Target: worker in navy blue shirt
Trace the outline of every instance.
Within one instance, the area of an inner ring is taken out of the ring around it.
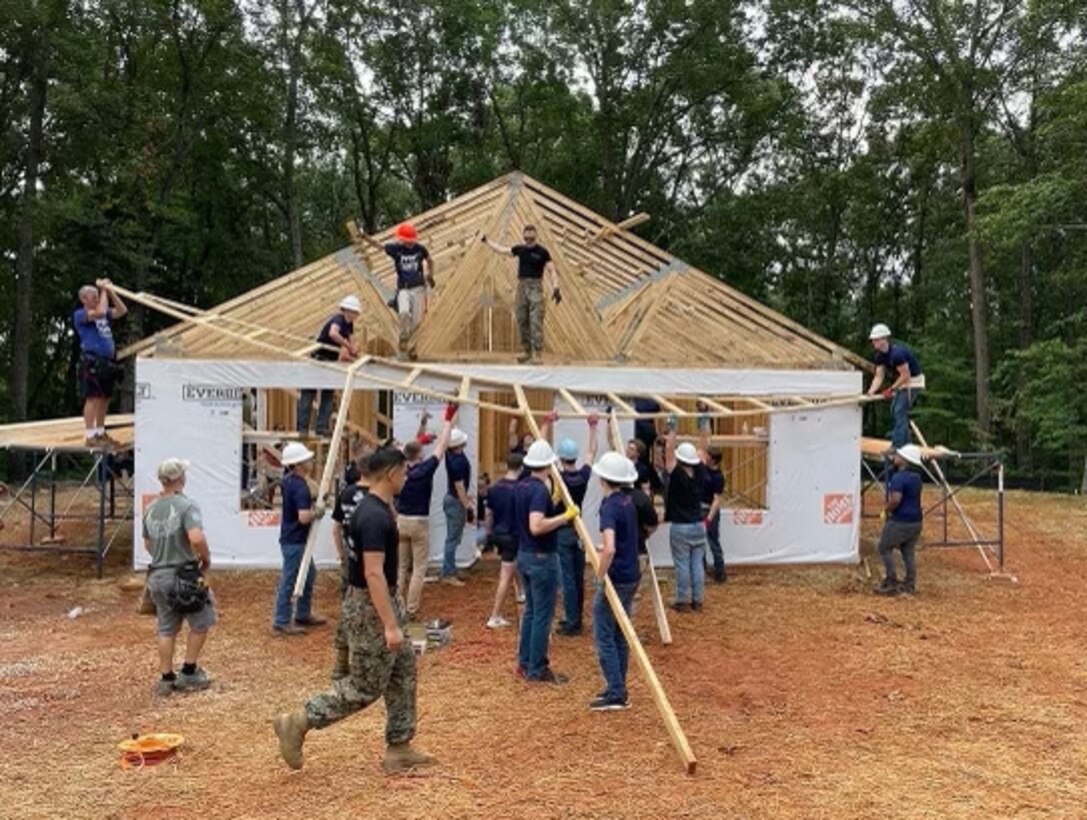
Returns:
[[[875,593],[882,595],[915,594],[916,589],[916,545],[923,527],[923,514],[921,504],[922,480],[919,474],[909,469],[910,465],[921,466],[923,457],[917,445],[908,444],[896,450],[893,459],[893,472],[887,484],[885,508],[882,516],[885,521],[878,545],[879,552],[885,568],[885,578]],[[899,582],[893,554],[896,548],[901,552],[905,571],[904,579]]]
[[[564,619],[559,623],[558,634],[564,636],[576,636],[582,634],[583,628],[585,554],[577,533],[572,524],[566,523],[557,532],[557,542],[564,609]],[[578,466],[579,450],[576,441],[566,438],[559,443],[557,451],[562,479],[574,502],[578,507],[582,507],[592,473],[592,464],[596,461],[598,416],[594,412],[588,416],[589,433],[587,455],[587,463]]]
[[[548,658],[548,646],[558,587],[557,529],[578,516],[579,510],[576,506],[564,509],[555,500],[549,469],[556,459],[547,441],[537,440],[530,448],[523,461],[532,474],[518,485],[515,506],[519,536],[519,545],[517,563],[525,598],[518,653],[518,673],[530,681],[558,684],[566,683],[569,678],[550,669]]]
[[[494,608],[485,626],[490,629],[510,627],[510,622],[502,616],[502,607],[516,573],[519,540],[516,513],[516,495],[523,464],[523,455],[511,452],[506,458],[506,474],[489,488],[485,524],[488,540],[497,550],[501,561],[499,581],[495,596]]]
[[[406,602],[406,610],[410,620],[418,619],[429,556],[430,514],[435,474],[446,455],[451,439],[457,405],[449,404],[445,409],[443,427],[431,455],[423,459],[423,444],[417,440],[406,443],[403,448],[407,461],[407,476],[397,500],[398,526],[399,536],[398,593]]]
[[[468,493],[471,482],[471,465],[464,451],[469,438],[460,428],[454,428],[451,433],[449,448],[445,461],[447,480],[447,491],[442,503],[446,526],[446,537],[444,545],[441,582],[455,586],[464,586],[464,581],[457,575],[456,554],[462,540],[466,523],[474,523],[475,514],[474,505]]]
[[[699,454],[705,468],[701,502],[709,549],[713,562],[713,578],[716,583],[723,583],[728,579],[720,539],[720,511],[725,484],[725,480],[721,467],[722,456],[720,450],[711,447],[712,419],[707,415],[703,415],[698,418],[699,438]],[[700,412],[707,413],[709,408],[699,400],[696,406]]]
[[[523,244],[507,247],[491,241],[484,235],[481,240],[497,253],[512,255],[518,259],[516,302],[516,313],[520,339],[524,352],[517,360],[522,363],[539,364],[544,342],[543,337],[544,320],[546,303],[543,284],[546,277],[553,302],[557,305],[561,304],[562,298],[556,269],[549,251],[537,242],[537,232],[535,226],[526,223],[522,231]]]
[[[115,344],[110,323],[127,315],[127,307],[115,292],[109,279],[98,279],[95,285],[87,285],[80,288],[78,295],[81,306],[72,313],[73,322],[80,344],[80,367],[79,374],[85,429],[85,443],[91,447],[111,446],[117,443],[106,434],[105,421],[115,384]]]
[[[590,709],[596,711],[619,710],[629,708],[626,680],[629,656],[629,647],[604,592],[604,577],[610,578],[618,598],[628,618],[632,612],[634,597],[640,580],[638,515],[631,495],[622,491],[622,487],[633,483],[637,476],[633,463],[617,452],[608,452],[591,469],[599,478],[605,495],[600,508],[600,528],[602,540],[597,571],[597,586],[593,604],[593,629],[594,643],[606,685],[605,690],[590,702]]]
[[[634,438],[642,443],[636,465],[641,464],[639,468],[640,481],[648,479],[652,493],[660,493],[663,488],[660,477],[653,468],[652,463],[654,448],[660,437],[658,419],[654,418],[639,418],[634,421]],[[635,397],[630,401],[635,412],[649,414],[658,413],[662,411],[661,405],[655,400],[647,397]]]
[[[325,321],[316,338],[318,346],[311,354],[311,358],[324,362],[349,361],[358,357],[359,349],[351,340],[355,323],[361,312],[361,303],[355,295],[349,295],[340,301],[338,312]],[[297,407],[297,431],[302,435],[308,435],[313,402],[319,391],[312,389],[301,389]],[[333,390],[320,390],[315,433],[319,436],[328,436],[334,396]]]
[[[881,322],[873,327],[869,336],[875,352],[873,359],[876,369],[867,394],[873,396],[879,394],[891,401],[891,410],[894,423],[891,440],[894,448],[910,443],[909,413],[919,394],[925,387],[925,378],[918,360],[913,351],[903,343],[892,340],[890,328]],[[882,387],[889,374],[891,381],[890,387]]]
[[[315,570],[311,559],[302,594],[292,607],[292,594],[300,571],[311,526],[325,515],[324,505],[314,499],[307,481],[315,454],[300,442],[290,442],[284,447],[281,459],[284,469],[284,477],[281,484],[282,501],[280,542],[283,564],[277,595],[273,625],[273,632],[284,637],[305,634],[307,626],[319,626],[326,623],[326,619],[313,615],[311,609]]]

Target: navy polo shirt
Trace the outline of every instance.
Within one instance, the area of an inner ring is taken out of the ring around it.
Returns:
[[[304,524],[299,521],[298,514],[300,510],[310,510],[313,506],[313,499],[305,479],[294,473],[290,473],[282,480],[281,489],[283,501],[282,506],[280,536],[280,544],[304,544],[307,539],[311,524]]]
[[[470,485],[471,473],[471,465],[466,455],[461,451],[449,452],[446,456],[447,486],[447,493],[456,496],[456,491],[454,485],[456,481],[462,481],[466,492]]]
[[[591,477],[592,471],[590,465],[583,465],[582,467],[571,470],[561,469],[561,473],[563,481],[575,503],[579,507],[583,504]]]
[[[922,521],[921,497],[922,489],[922,478],[915,472],[905,468],[895,472],[889,480],[887,490],[888,494],[897,492],[903,494],[898,506],[890,515],[891,520],[907,523],[916,523]]]
[[[503,478],[492,485],[488,491],[488,505],[492,513],[493,533],[499,535],[518,536],[519,532],[516,515],[516,495],[518,483],[512,480]]]
[[[600,511],[600,529],[602,533],[606,530],[613,530],[615,534],[615,554],[607,574],[615,584],[636,583],[640,577],[638,554],[638,521],[636,508],[630,495],[622,492],[613,492],[602,501]]]
[[[541,536],[532,535],[529,528],[530,513],[542,513],[546,519],[557,515],[559,510],[552,500],[549,488],[544,482],[533,476],[518,484],[516,499],[516,514],[520,548],[540,552],[555,552],[557,548],[557,530]]]
[[[915,377],[923,373],[917,357],[909,347],[899,342],[892,342],[886,352],[876,351],[873,360],[876,365],[881,365],[890,370],[897,371],[898,367],[904,363],[908,364],[910,376]]]
[[[706,468],[705,481],[703,485],[703,490],[702,503],[706,505],[712,505],[714,496],[722,494],[725,487],[725,483],[723,473],[718,469],[712,469]]]
[[[648,449],[657,436],[655,419],[637,419],[634,424],[635,438],[645,442]],[[639,413],[661,413],[661,406],[657,401],[647,398],[637,397],[632,400],[632,408]],[[647,453],[647,458],[651,456],[651,453]]]
[[[434,455],[408,467],[406,479],[397,500],[397,512],[402,515],[417,517],[429,516],[433,489],[433,481],[440,462]]]

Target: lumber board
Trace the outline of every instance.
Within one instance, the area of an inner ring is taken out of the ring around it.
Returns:
[[[630,620],[617,595],[610,579],[605,575],[602,581],[605,596],[636,660],[643,673],[666,728],[687,773],[692,776],[696,772],[697,761],[678,719]],[[572,522],[595,573],[599,571],[599,557],[583,519],[578,515]],[[520,385],[515,385],[514,389],[519,407],[533,435],[540,439],[541,432],[526,398],[524,390]],[[555,464],[551,468],[551,476],[561,490],[565,504],[576,507]]]

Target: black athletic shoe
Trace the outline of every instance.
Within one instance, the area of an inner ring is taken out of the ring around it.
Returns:
[[[574,626],[560,625],[556,632],[557,635],[565,637],[575,637],[583,634],[583,628],[581,624]]]
[[[630,708],[630,703],[628,698],[620,699],[602,695],[593,699],[589,705],[590,710],[595,711],[618,711]]]
[[[885,579],[879,586],[874,589],[875,594],[883,596],[897,596],[900,592],[900,588],[896,579]]]
[[[692,611],[700,611],[703,607],[703,602],[697,601],[696,602],[692,602],[691,607]]]
[[[678,613],[687,613],[691,611],[691,605],[688,603],[673,603],[669,605],[672,610]]]
[[[725,583],[727,580],[727,575],[725,570],[723,568],[719,569],[715,569],[713,573],[713,579],[714,583],[721,584]]]
[[[562,685],[569,682],[569,677],[561,673],[557,673],[548,668],[539,678],[528,678],[529,682],[538,683],[545,683],[555,685]]]
[[[904,583],[899,586],[899,590],[900,594],[916,595],[915,585],[911,583]]]

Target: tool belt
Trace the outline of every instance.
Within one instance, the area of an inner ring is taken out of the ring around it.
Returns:
[[[189,614],[200,612],[209,601],[209,588],[197,562],[190,562],[177,568],[175,584],[173,592],[173,603],[177,610],[183,613]]]
[[[125,375],[124,367],[112,358],[84,352],[81,359],[81,373],[83,378],[93,380],[101,383],[106,382],[116,385],[122,383]]]

